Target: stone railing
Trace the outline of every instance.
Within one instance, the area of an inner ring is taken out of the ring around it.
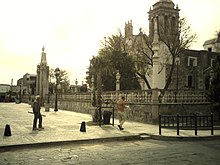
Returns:
[[[197,91],[189,90],[179,90],[177,93],[176,90],[159,90],[158,97],[160,105],[161,104],[171,104],[169,103],[177,104],[182,103],[187,104],[187,103],[191,104],[195,104],[200,103],[198,104],[205,103],[209,103],[209,102],[206,96],[205,91],[200,90],[202,91],[195,90]],[[104,100],[109,99],[113,100],[115,103],[117,96],[124,95],[126,100],[129,104],[151,104],[152,102],[152,90],[130,90],[126,91],[120,91],[117,93],[116,91],[112,91],[102,92],[102,97]],[[83,92],[85,93],[79,92],[81,93],[65,94],[58,94],[58,100],[66,100],[78,102],[92,102],[92,93],[90,92]],[[55,99],[55,95],[51,95],[49,100],[53,100]],[[27,96],[23,96],[23,98],[27,99]]]
[[[177,90],[179,91],[173,90],[169,90],[163,91],[165,90],[160,90],[159,97],[160,104],[161,103],[191,103],[189,104],[198,103],[209,103],[208,98],[207,99],[206,95],[205,91],[201,90]]]
[[[110,99],[115,101],[116,99],[117,94],[118,96],[122,95],[126,97],[125,98],[126,102],[131,103],[137,103],[141,104],[142,103],[147,104],[151,103],[152,97],[152,90],[127,90],[117,92],[116,91],[104,92],[102,94],[103,99]]]
[[[93,95],[89,92],[80,92],[80,93],[64,94],[58,94],[58,100],[70,100],[75,101],[90,102],[92,98],[91,96]],[[55,97],[55,95],[51,95],[51,98],[54,99]]]

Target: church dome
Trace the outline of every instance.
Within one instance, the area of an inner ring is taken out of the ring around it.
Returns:
[[[160,0],[160,2],[172,2],[172,0]]]
[[[173,9],[175,5],[174,4],[172,0],[160,0],[156,2],[153,6],[154,9],[162,7],[168,8],[172,8]]]

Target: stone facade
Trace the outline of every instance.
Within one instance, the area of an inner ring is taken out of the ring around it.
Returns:
[[[23,92],[26,93],[27,93],[31,95],[34,95],[36,91],[36,77],[38,77],[34,74],[32,74],[26,73],[23,77],[23,87],[24,87],[27,89]]]
[[[176,90],[183,89],[204,90],[208,89],[209,81],[209,75],[210,77],[208,70],[206,73],[206,70],[212,66],[216,56],[220,54],[220,53],[210,52],[203,50],[204,51],[188,50],[184,50],[180,56],[179,62],[177,63],[173,74],[172,81],[170,85],[170,89],[178,89]]]

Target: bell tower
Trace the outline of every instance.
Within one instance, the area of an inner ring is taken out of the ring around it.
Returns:
[[[133,31],[132,20],[131,20],[126,23],[125,24],[125,38],[132,37],[133,35]]]
[[[180,11],[177,4],[175,8],[175,6],[172,0],[160,0],[153,5],[153,9],[150,8],[149,13],[148,11],[149,17],[149,38],[151,42],[153,42],[155,27],[155,21],[157,21],[157,26],[159,38],[159,40],[170,35],[176,35],[178,31],[179,12]]]

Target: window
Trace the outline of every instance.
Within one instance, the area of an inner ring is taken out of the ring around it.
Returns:
[[[210,46],[208,49],[209,52],[212,52],[212,48]]]
[[[172,29],[171,33],[175,34],[177,30],[176,28],[177,28],[176,22],[176,18],[174,17],[172,17],[171,27]]]
[[[169,27],[168,26],[168,16],[166,14],[164,17],[164,31],[166,35],[168,31],[168,28],[171,28]]]
[[[188,87],[192,87],[193,82],[193,78],[190,74],[188,77]]]
[[[211,67],[213,67],[215,62],[215,59],[211,59]]]
[[[197,66],[197,58],[195,57],[188,57],[188,66]]]

